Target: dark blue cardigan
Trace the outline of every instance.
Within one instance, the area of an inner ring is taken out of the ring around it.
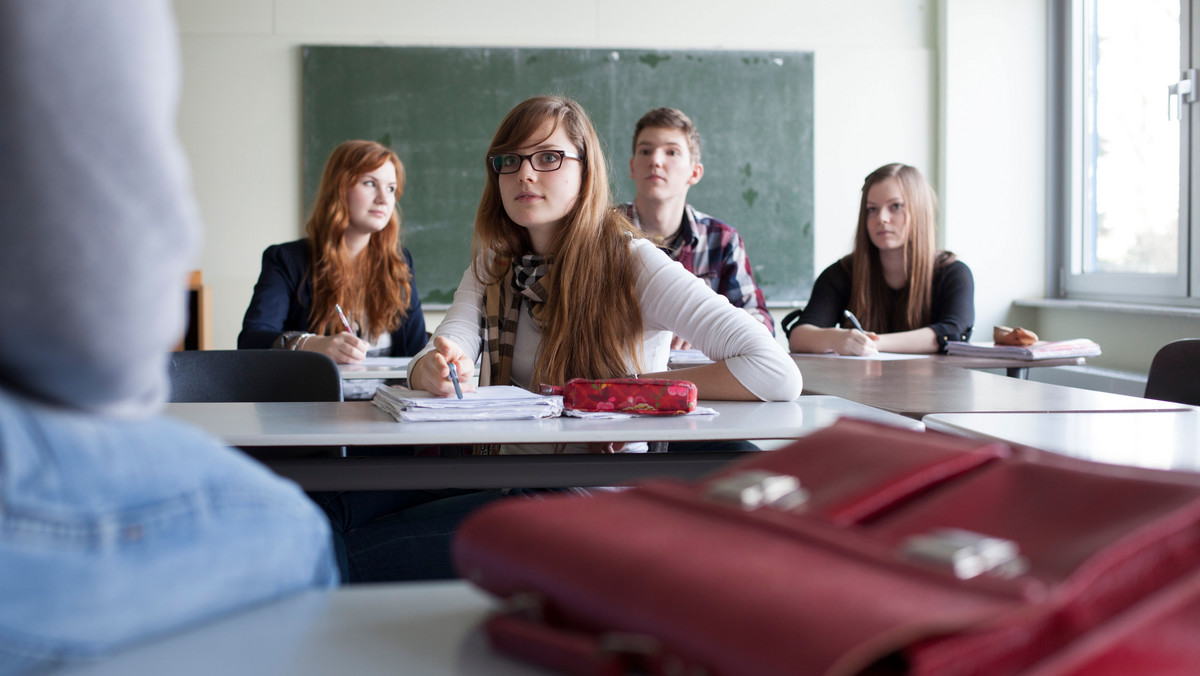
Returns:
[[[244,317],[242,330],[238,337],[237,345],[239,349],[269,349],[280,335],[288,331],[310,331],[309,318],[313,302],[313,293],[308,239],[303,239],[269,247],[264,251],[260,276],[255,286],[253,296]],[[407,249],[401,250],[410,271],[410,302],[406,317],[392,334],[392,346],[388,356],[413,356],[427,344],[426,328],[415,280],[412,276],[413,266],[411,255]]]

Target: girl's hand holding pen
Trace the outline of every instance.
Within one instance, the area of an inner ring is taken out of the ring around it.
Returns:
[[[474,364],[456,343],[438,335],[434,340],[434,351],[428,353],[419,360],[410,364],[409,375],[409,386],[414,389],[421,389],[436,395],[446,397],[456,396],[455,388],[449,377],[450,372],[449,365],[452,361],[456,365],[459,385],[462,391],[467,392],[476,390],[471,381],[474,374]]]
[[[301,346],[303,350],[320,352],[330,357],[336,362],[342,364],[353,364],[362,362],[365,358],[369,343],[345,331],[332,336],[312,336]]]
[[[853,329],[835,329],[838,333],[834,348],[835,352],[842,355],[859,356],[868,356],[878,353],[877,343],[878,335],[865,330],[857,318],[850,310],[846,309],[842,313],[853,326]]]
[[[872,332],[863,332],[856,329],[832,329],[838,332],[833,350],[838,354],[852,356],[870,356],[878,353],[877,341],[879,336]]]
[[[338,364],[355,364],[363,361],[370,344],[356,335],[340,305],[334,305],[345,330],[332,336],[309,336],[303,343],[299,349],[318,352],[330,357]]]

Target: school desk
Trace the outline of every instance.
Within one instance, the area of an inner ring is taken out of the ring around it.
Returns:
[[[166,413],[203,429],[232,446],[248,447],[441,445],[495,443],[541,443],[793,439],[828,426],[841,417],[850,416],[913,429],[924,429],[917,421],[833,396],[808,396],[789,402],[699,402],[720,412],[717,416],[641,416],[625,419],[581,419],[566,417],[517,421],[399,423],[369,402],[169,403]],[[696,477],[713,470],[741,454],[731,453],[650,453],[599,455],[539,455],[471,456],[456,458],[384,455],[343,458],[266,458],[273,470],[296,480],[308,490],[353,490],[448,487],[481,488],[612,485],[648,476]]]
[[[922,418],[928,429],[980,438],[998,440],[1101,462],[1163,469],[1200,471],[1200,408],[1172,411],[1068,412],[1060,413],[951,413],[930,415]]]
[[[1076,357],[1027,361],[990,357],[940,354],[928,355],[901,355],[887,352],[877,357],[849,357],[832,354],[791,353],[794,359],[814,360],[871,361],[878,360],[883,361],[917,359],[929,360],[934,363],[970,369],[1003,369],[1007,376],[1020,379],[1028,379],[1028,369],[1063,366],[1081,366],[1086,364],[1086,357]]]
[[[401,379],[407,377],[407,368],[412,357],[369,357],[359,364],[339,364],[338,369],[343,379]]]
[[[479,625],[495,605],[491,598],[462,581],[446,582],[366,585],[307,592],[208,623],[183,632],[150,641],[94,663],[54,672],[74,676],[127,676],[131,674],[170,674],[174,676],[208,676],[212,674],[268,676],[327,676],[331,674],[450,676],[533,676],[547,673],[492,652]]]
[[[1018,379],[945,364],[934,358],[890,361],[832,359],[792,355],[802,372],[805,394],[833,395],[917,419],[933,413],[1180,410],[1186,406],[1140,398]]]
[[[1006,376],[1021,379],[1028,379],[1029,368],[1041,368],[1063,366],[1082,366],[1086,364],[1086,357],[1080,357],[1034,360],[1029,361],[958,355],[950,355],[940,354],[929,357],[938,363],[969,369],[1004,369]]]

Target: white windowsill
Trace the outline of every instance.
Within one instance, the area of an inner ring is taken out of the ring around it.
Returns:
[[[1012,305],[1020,307],[1038,308],[1069,309],[1133,315],[1143,315],[1192,319],[1200,319],[1200,307],[1191,307],[1164,305],[1071,299],[1028,298],[1014,300]]]

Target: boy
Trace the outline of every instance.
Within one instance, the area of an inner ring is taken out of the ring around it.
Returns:
[[[626,215],[673,258],[694,274],[706,280],[714,291],[727,297],[732,304],[749,312],[758,319],[774,334],[774,320],[766,308],[762,291],[756,286],[742,239],[734,228],[693,208],[686,200],[689,188],[703,177],[700,136],[693,122],[682,111],[672,108],[656,108],[644,114],[635,126],[630,173],[637,189],[634,202],[623,205]],[[678,337],[672,339],[672,349],[687,349],[691,346]]]

